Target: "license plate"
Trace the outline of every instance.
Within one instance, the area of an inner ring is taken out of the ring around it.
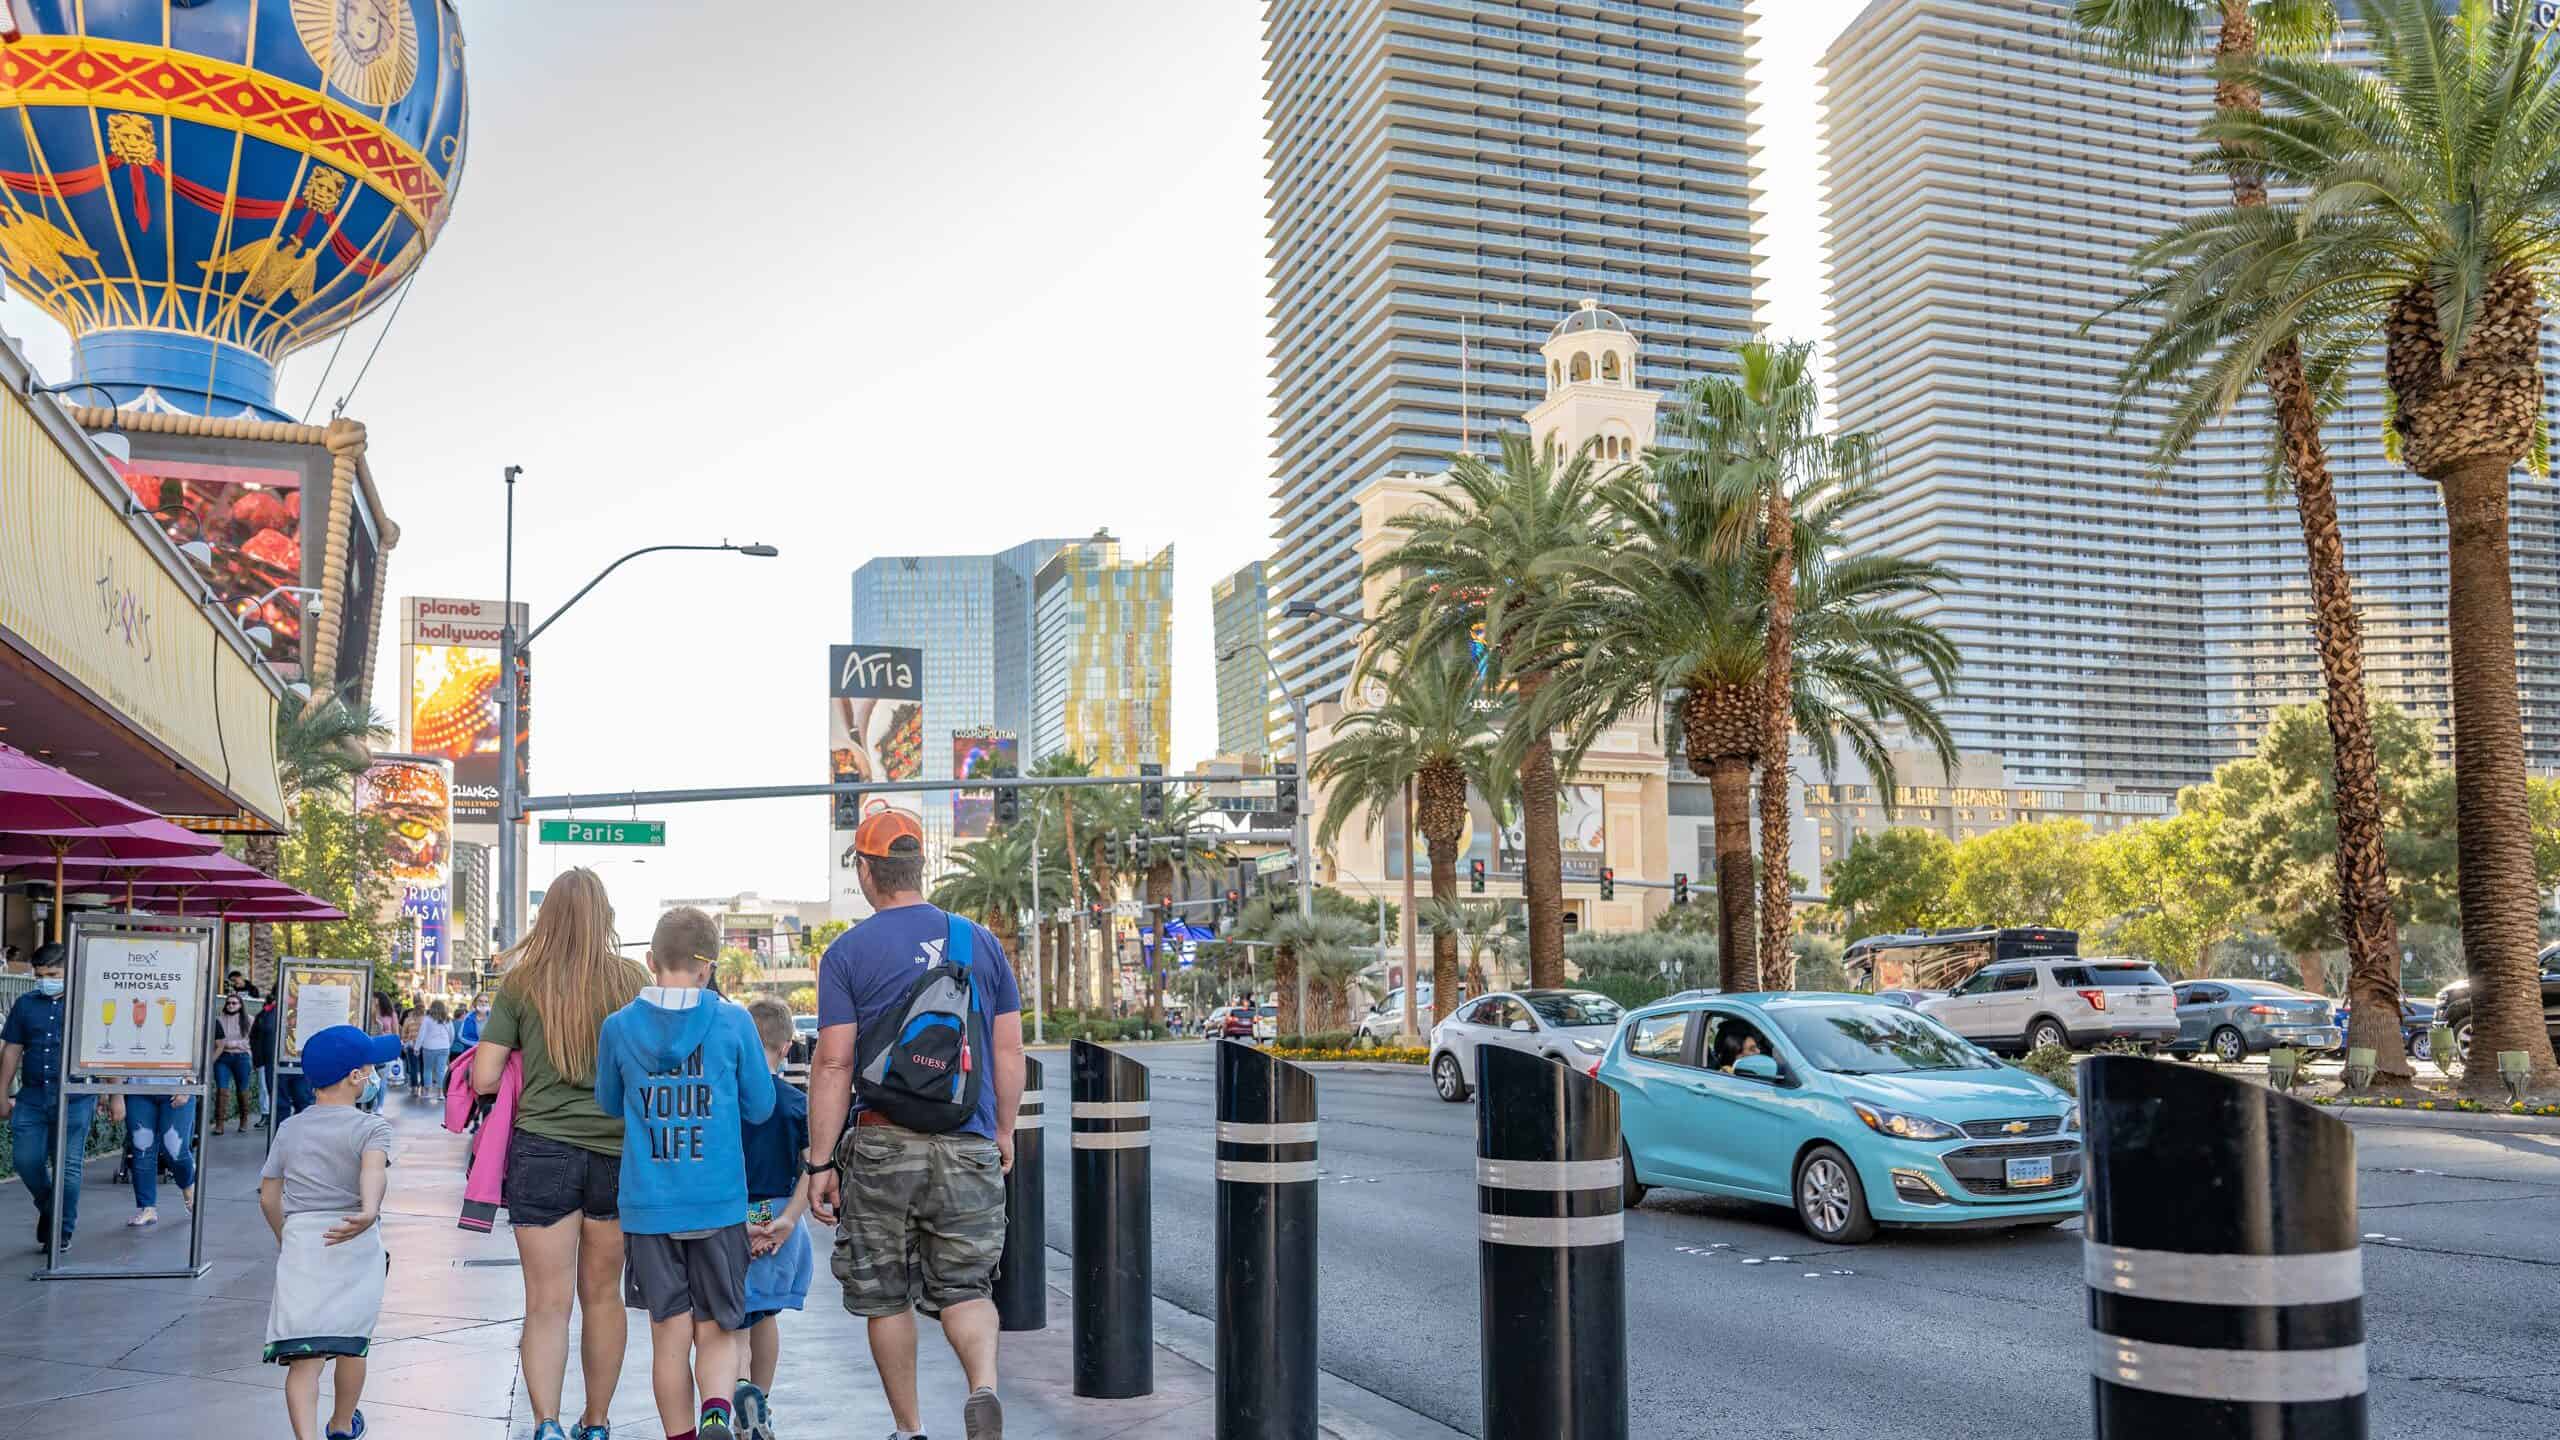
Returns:
[[[2319,1047],[2333,1047],[2339,1043],[2340,1037],[2338,1031],[2318,1029],[2294,1029],[2280,1032],[2286,1037],[2301,1043]]]
[[[2011,1158],[2006,1161],[2006,1182],[2010,1189],[2029,1188],[2050,1185],[2054,1180],[2053,1160],[2049,1157]]]

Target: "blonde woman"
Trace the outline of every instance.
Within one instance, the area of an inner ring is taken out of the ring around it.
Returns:
[[[600,1109],[593,1094],[599,1033],[605,1018],[634,999],[647,980],[643,969],[618,955],[609,900],[597,876],[581,867],[553,879],[530,932],[500,964],[509,967],[472,1055],[472,1083],[482,1094],[496,1094],[511,1056],[521,1058],[521,1081],[502,1193],[519,1250],[527,1302],[519,1358],[538,1440],[609,1440],[607,1409],[619,1379],[628,1330],[621,1289],[625,1253],[617,1203],[623,1120]],[[585,1401],[576,1430],[565,1430],[560,1419],[572,1301],[583,1314],[581,1354]]]

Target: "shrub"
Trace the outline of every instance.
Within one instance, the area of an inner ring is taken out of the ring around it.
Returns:
[[[2076,1097],[2076,1055],[2065,1046],[2046,1045],[2038,1047],[2016,1062],[2017,1067],[2048,1081]]]
[[[1274,1043],[1274,1049],[1291,1049],[1348,1051],[1356,1047],[1356,1033],[1347,1031],[1312,1032],[1304,1034],[1281,1036]]]

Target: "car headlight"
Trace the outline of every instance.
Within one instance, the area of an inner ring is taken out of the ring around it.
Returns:
[[[1854,1111],[1871,1130],[1896,1138],[1917,1141],[1937,1141],[1960,1138],[1962,1133],[1957,1127],[1923,1116],[1876,1107],[1861,1101],[1851,1101]]]
[[[2079,1134],[2082,1127],[2082,1112],[2079,1104],[2074,1104],[2066,1113],[2063,1126],[2065,1133]]]
[[[1605,1048],[1603,1044],[1586,1039],[1575,1037],[1572,1042],[1576,1048],[1586,1054],[1595,1055],[1602,1054]]]

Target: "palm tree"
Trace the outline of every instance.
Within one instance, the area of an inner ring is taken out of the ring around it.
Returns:
[[[1757,555],[1765,594],[1758,704],[1760,859],[1757,950],[1781,976],[1790,969],[1793,904],[1788,870],[1791,790],[1790,751],[1796,701],[1793,677],[1797,550],[1792,505],[1797,492],[1813,493],[1833,484],[1852,490],[1871,481],[1878,449],[1871,432],[1825,433],[1811,344],[1752,341],[1739,348],[1735,375],[1702,378],[1674,415],[1669,442],[1652,455],[1663,498],[1673,506],[1700,505],[1720,522],[1720,540],[1729,556]],[[1719,893],[1725,884],[1720,846]]]
[[[1357,922],[1341,916],[1318,916],[1303,920],[1295,919],[1281,930],[1281,939],[1297,966],[1306,973],[1310,1014],[1303,1028],[1305,1033],[1349,1028],[1348,998],[1368,960],[1353,948],[1375,941],[1373,933]],[[1283,1000],[1284,1015],[1290,1008],[1290,1001]]]
[[[331,688],[308,692],[288,688],[278,704],[276,741],[277,768],[289,824],[305,795],[345,793],[353,780],[371,766],[373,745],[389,741],[392,732],[377,715],[350,705]],[[277,952],[275,928],[258,922],[250,929],[250,970],[252,982],[270,991],[274,982]],[[280,837],[261,835],[244,840],[242,858],[266,874],[276,875],[283,864]]]
[[[1312,763],[1310,777],[1325,792],[1325,808],[1316,847],[1330,850],[1353,815],[1366,814],[1368,834],[1377,833],[1379,817],[1400,807],[1410,782],[1414,799],[1414,825],[1427,849],[1431,902],[1436,908],[1454,903],[1457,893],[1456,863],[1467,825],[1469,787],[1488,797],[1498,826],[1509,781],[1498,752],[1500,722],[1485,703],[1480,674],[1469,653],[1445,642],[1429,645],[1389,671],[1385,702],[1375,709],[1348,713],[1336,724],[1331,741]],[[1459,946],[1456,932],[1437,926],[1433,928],[1434,1023],[1456,1007],[1459,984]],[[1372,650],[1363,668],[1379,660]]]
[[[744,948],[722,948],[714,963],[714,975],[722,993],[734,999],[741,996],[761,979],[764,970],[756,956]]]
[[[1425,915],[1436,934],[1447,933],[1463,941],[1466,953],[1465,993],[1469,996],[1482,995],[1491,986],[1484,962],[1489,953],[1499,966],[1507,941],[1509,906],[1501,901],[1455,901],[1445,904],[1435,901]],[[1439,1005],[1444,1014],[1458,1002],[1453,996]]]
[[[1079,844],[1077,817],[1078,804],[1076,787],[1033,790],[1033,803],[1042,813],[1041,832],[1057,834],[1067,867],[1071,903],[1083,904],[1090,894],[1084,872],[1085,849]],[[1065,994],[1068,1009],[1081,1009],[1084,1002],[1083,965],[1076,946],[1060,946],[1065,984],[1056,992]],[[1033,777],[1065,777],[1091,775],[1091,764],[1083,757],[1059,751],[1039,760],[1030,772]],[[1088,803],[1097,797],[1094,791],[1086,793]]]
[[[2350,1044],[2374,1049],[2378,1076],[2388,1083],[2414,1079],[2398,1026],[2400,946],[2385,858],[2384,804],[2373,724],[2367,701],[2363,645],[2322,425],[2327,408],[2310,383],[2299,341],[2277,335],[2260,368],[2274,412],[2278,476],[2290,477],[2303,540],[2315,647],[2319,653],[2334,762],[2337,843],[2335,870],[2353,1013]],[[2329,0],[2077,0],[2078,24],[2130,67],[2154,71],[2192,63],[2209,21],[2214,22],[2218,111],[2261,113],[2263,98],[2246,71],[2260,52],[2316,55],[2336,31]],[[2235,208],[2264,208],[2268,202],[2263,167],[2245,150],[2226,143],[2223,156]],[[2116,413],[2119,424],[2135,400],[2175,373],[2162,365],[2170,356],[2144,354],[2129,368]],[[2194,435],[2172,427],[2153,460],[2163,481]],[[2206,363],[2209,353],[2184,357],[2181,370]]]
[[[2441,488],[2449,524],[2448,593],[2462,936],[2482,1048],[2526,1052],[2538,1086],[2560,1081],[2539,1003],[2536,884],[2525,781],[2509,548],[2509,471],[2545,454],[2539,287],[2560,275],[2560,61],[2524,5],[2498,12],[2481,0],[2442,14],[2433,0],[2365,0],[2358,12],[2376,61],[2369,75],[2321,60],[2263,55],[2243,71],[2275,112],[2221,111],[2205,128],[2206,139],[2257,159],[2272,185],[2301,194],[2299,205],[2236,205],[2198,218],[2158,239],[2139,257],[2148,279],[2132,303],[2158,308],[2158,327],[2138,361],[2147,380],[2185,376],[2164,444],[2181,443],[2226,409],[2286,340],[2298,342],[2312,393],[2331,395],[2381,335],[2396,457]],[[2475,1095],[2499,1089],[2490,1067],[2475,1067],[2463,1083]]]
[[[1516,772],[1524,835],[1523,891],[1528,908],[1532,984],[1563,983],[1563,911],[1558,772],[1553,751],[1550,691],[1569,652],[1542,639],[1542,619],[1567,598],[1573,564],[1585,556],[1593,540],[1592,503],[1601,477],[1591,443],[1567,458],[1552,439],[1541,450],[1522,435],[1506,434],[1497,465],[1473,454],[1458,456],[1433,500],[1388,522],[1399,539],[1367,572],[1390,581],[1372,644],[1409,655],[1468,644],[1480,625],[1491,682],[1509,687],[1517,703],[1503,743],[1504,760]]]
[[[1568,757],[1576,760],[1612,723],[1673,695],[1690,768],[1711,780],[1718,867],[1720,981],[1730,991],[1783,987],[1791,982],[1792,952],[1785,942],[1768,947],[1754,922],[1749,766],[1766,751],[1759,701],[1767,681],[1770,588],[1757,545],[1737,555],[1729,537],[1767,513],[1760,493],[1717,486],[1695,465],[1660,454],[1646,472],[1623,475],[1604,488],[1602,501],[1613,527],[1605,555],[1584,567],[1574,603],[1559,619],[1582,651],[1572,687]],[[1946,693],[1958,666],[1955,646],[1933,623],[1907,614],[1911,601],[1932,596],[1950,577],[1938,566],[1878,553],[1848,554],[1840,538],[1847,519],[1878,495],[1874,481],[1833,471],[1812,473],[1793,486],[1786,507],[1795,613],[1789,642],[1789,720],[1825,772],[1836,771],[1843,741],[1888,796],[1895,782],[1885,727],[1895,724],[1934,749],[1952,774],[1953,744],[1929,692]]]
[[[1200,795],[1187,789],[1169,792],[1163,819],[1145,826],[1150,832],[1143,883],[1150,917],[1177,898],[1188,899],[1193,878],[1214,873],[1231,858],[1231,849],[1215,828],[1204,823],[1217,813]],[[1155,967],[1150,979],[1149,1012],[1152,1023],[1162,1024],[1164,990],[1171,963],[1160,936]]]
[[[949,852],[949,867],[935,885],[929,898],[936,907],[972,916],[989,929],[1020,971],[1022,956],[1020,917],[1027,911],[1043,914],[1068,901],[1071,879],[1064,867],[1044,864],[1040,871],[1040,894],[1033,894],[1031,852],[1034,831],[1029,826],[1018,824],[998,829],[987,837],[955,847]]]

